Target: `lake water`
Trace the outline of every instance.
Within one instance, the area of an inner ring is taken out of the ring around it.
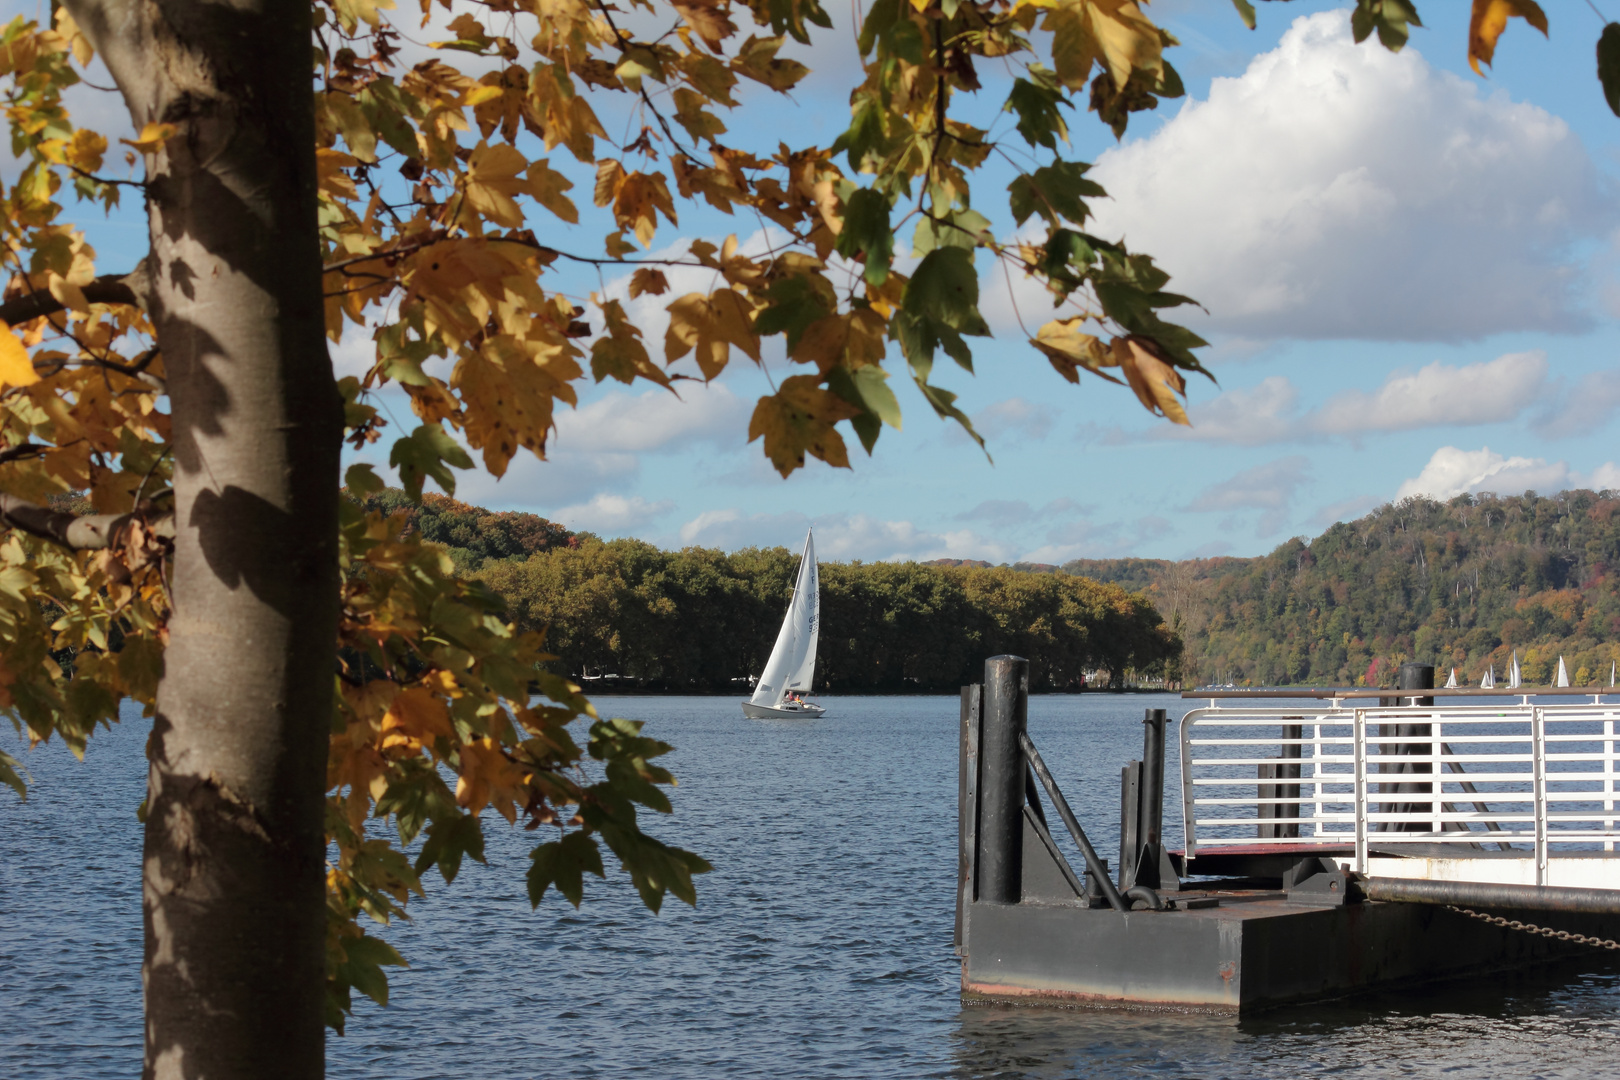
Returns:
[[[602,698],[602,711],[648,721],[648,732],[678,746],[666,760],[680,778],[673,817],[649,822],[654,834],[704,855],[717,869],[700,878],[696,910],[671,900],[660,917],[641,910],[623,876],[590,882],[579,912],[552,894],[532,912],[522,888],[529,836],[490,816],[489,866],[468,863],[451,887],[434,877],[412,923],[386,932],[414,966],[392,976],[392,1004],[383,1010],[362,999],[347,1037],[329,1039],[330,1076],[399,1080],[447,1077],[869,1078],[1272,1077],[1620,1077],[1620,970],[1602,954],[1551,971],[1277,1012],[1249,1022],[1183,1015],[960,1007],[953,937],[957,704],[952,697],[821,698],[829,714],[819,721],[745,721],[732,698]],[[24,757],[36,783],[27,804],[0,792],[0,1077],[134,1077],[140,1069],[139,803],[146,722],[134,719],[94,739],[82,765],[57,744]],[[1039,696],[1030,702],[1030,732],[1105,858],[1117,847],[1119,767],[1141,753],[1142,709],[1159,705],[1178,717],[1188,705],[1175,696]],[[1168,806],[1166,834],[1175,836],[1180,816]],[[8,728],[0,745],[18,752]]]

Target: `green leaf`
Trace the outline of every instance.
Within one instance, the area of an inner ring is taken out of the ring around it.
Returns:
[[[845,201],[844,222],[834,250],[850,260],[864,259],[863,277],[874,287],[882,286],[887,279],[892,261],[894,234],[890,224],[890,204],[888,198],[870,188],[860,188]]]
[[[420,425],[412,434],[396,440],[390,455],[390,465],[398,470],[402,487],[413,502],[421,502],[424,478],[432,478],[447,494],[454,495],[455,479],[449,468],[470,469],[474,464],[465,450],[437,424]]]
[[[852,170],[859,172],[868,158],[881,161],[887,151],[889,140],[885,118],[885,111],[880,101],[869,94],[858,99],[854,105],[850,127],[837,138],[829,149],[830,156],[845,151]]]
[[[531,853],[532,864],[526,876],[528,895],[532,906],[538,907],[547,888],[553,886],[577,909],[583,900],[583,872],[588,871],[599,877],[606,877],[601,856],[595,840],[582,830],[566,834],[560,841],[553,841],[537,846]]]
[[[1612,112],[1620,117],[1620,23],[1611,23],[1604,27],[1596,48],[1598,75],[1605,98]]]
[[[1054,79],[1044,85],[1020,78],[1015,82],[1002,111],[1017,113],[1018,119],[1016,129],[1031,146],[1045,146],[1055,151],[1060,138],[1067,144],[1068,136],[1065,122],[1060,112],[1060,106],[1073,107]],[[1037,65],[1031,65],[1030,74],[1036,74]]]
[[[949,246],[970,249],[977,247],[981,239],[989,233],[990,223],[984,216],[970,209],[943,213],[936,218],[925,216],[920,220],[914,233],[913,256],[922,256],[938,248]]]
[[[26,801],[27,795],[27,789],[25,781],[19,773],[26,774],[27,770],[23,768],[19,761],[4,751],[0,751],[0,782],[12,788],[21,800]]]
[[[388,983],[381,966],[410,966],[392,946],[378,938],[369,935],[356,938],[343,938],[341,944],[346,958],[331,976],[340,983],[358,990],[381,1006],[388,1004]]]
[[[1056,225],[1063,219],[1082,225],[1091,214],[1083,199],[1106,197],[1106,190],[1084,176],[1090,167],[1088,163],[1057,161],[1030,174],[1018,176],[1009,186],[1009,206],[1017,223],[1021,224],[1037,212],[1051,224]]]
[[[784,332],[789,353],[793,351],[805,329],[818,320],[834,313],[834,304],[819,286],[822,282],[803,275],[794,275],[777,280],[766,289],[765,296],[771,303],[756,316],[755,330],[762,337]]]
[[[1250,0],[1232,0],[1233,4],[1247,28],[1253,31],[1257,26],[1256,11]]]
[[[828,388],[847,401],[864,409],[862,415],[852,418],[851,423],[867,452],[871,453],[883,424],[887,424],[897,430],[901,429],[901,411],[896,397],[887,383],[887,374],[880,366],[868,365],[853,370],[843,367],[834,367],[828,374]]]
[[[927,254],[916,268],[903,293],[901,306],[904,311],[970,336],[989,336],[989,330],[977,308],[979,283],[972,251],[958,247],[942,247]]]
[[[348,468],[345,473],[345,485],[354,497],[362,499],[386,489],[386,482],[376,475],[372,465],[365,463],[356,463]]]
[[[1406,45],[1409,35],[1409,26],[1422,26],[1418,13],[1410,0],[1357,0],[1357,6],[1352,15],[1352,29],[1354,41],[1361,43],[1376,29],[1381,45],[1393,52],[1398,52]]]
[[[463,856],[469,856],[480,863],[485,862],[484,837],[479,819],[471,814],[458,813],[433,822],[428,826],[426,839],[414,865],[415,873],[420,874],[430,866],[437,865],[446,883],[453,882],[459,870]]]

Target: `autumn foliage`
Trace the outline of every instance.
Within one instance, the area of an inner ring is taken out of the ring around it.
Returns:
[[[558,408],[576,404],[583,379],[666,386],[784,358],[746,433],[785,477],[812,458],[847,466],[849,431],[867,451],[901,418],[894,381],[907,379],[935,413],[972,428],[935,372],[940,354],[971,372],[972,342],[991,333],[978,301],[988,274],[1035,278],[1054,308],[1028,340],[1069,383],[1086,373],[1127,386],[1145,408],[1184,424],[1183,392],[1202,340],[1161,313],[1189,303],[1148,256],[1087,230],[1088,203],[1105,193],[1064,153],[1069,117],[1087,107],[1118,135],[1135,115],[1183,92],[1166,52],[1177,42],[1131,0],[874,0],[859,13],[860,68],[846,129],[828,144],[734,146],[725,120],[748,86],[786,94],[808,74],[785,50],[832,24],[818,0],[486,0],[395,12],[391,0],[315,0],[310,9],[324,313],[330,340],[372,343],[364,371],[335,382],[353,447],[381,442],[412,500],[475,464],[500,477],[520,452],[544,457]],[[95,57],[66,6],[45,23],[19,16],[0,31],[0,82],[20,173],[3,191],[6,285],[0,311],[0,586],[0,706],[34,743],[60,737],[77,752],[126,697],[153,711],[169,624],[174,458],[165,365],[148,306],[151,282],[174,267],[105,267],[67,207],[93,215],[117,206],[190,145],[185,116],[151,122],[120,144],[76,123],[63,102]],[[341,566],[338,691],[328,758],[328,1021],[341,1028],[354,989],[386,1001],[383,967],[403,960],[359,921],[396,919],[434,869],[446,880],[483,851],[482,810],[539,830],[527,882],[534,903],[553,887],[578,904],[584,873],[602,874],[605,843],[652,908],[669,892],[690,903],[703,860],[643,833],[638,812],[668,810],[660,745],[629,722],[599,718],[574,683],[546,672],[546,641],[504,619],[498,599],[410,529],[410,514],[349,505],[334,547]],[[649,254],[686,207],[700,204],[764,228],[765,247],[694,239],[675,255]],[[1487,62],[1510,15],[1546,26],[1531,0],[1476,0],[1471,55]],[[1417,13],[1405,0],[1358,0],[1355,31],[1398,48]],[[988,66],[1012,71],[999,133],[961,120],[958,98],[983,91]],[[562,264],[630,271],[629,297],[572,294],[559,283]],[[580,221],[584,199],[613,222],[601,245],[573,251],[556,242],[554,224]],[[668,333],[650,341],[625,308],[640,297],[667,298]],[[1005,191],[972,190],[990,160],[1016,164]],[[392,430],[379,402],[385,392],[409,399],[410,421]],[[383,488],[370,466],[352,466],[345,481],[361,497]],[[85,490],[93,515],[50,510],[51,497]],[[1014,232],[999,232],[979,207],[1003,198]],[[712,284],[675,296],[673,273],[696,269]],[[446,36],[404,59],[403,32]],[[0,778],[24,791],[14,760],[0,756]]]

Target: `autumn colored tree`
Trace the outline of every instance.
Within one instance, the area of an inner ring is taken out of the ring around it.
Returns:
[[[450,492],[471,451],[498,477],[521,450],[544,456],[554,410],[585,376],[675,387],[685,360],[703,380],[784,350],[789,373],[756,406],[748,433],[785,477],[811,457],[847,466],[843,424],[867,450],[901,417],[889,377],[903,371],[933,411],[969,426],[934,370],[939,353],[971,370],[971,340],[990,333],[977,304],[984,273],[1034,276],[1059,308],[1030,340],[1070,383],[1084,371],[1128,385],[1146,408],[1185,423],[1179,396],[1201,340],[1159,313],[1184,303],[1149,257],[1086,231],[1087,201],[1104,193],[1062,150],[1076,94],[1115,132],[1182,88],[1164,52],[1175,43],[1132,0],[875,0],[862,13],[849,128],[829,145],[732,146],[723,118],[749,84],[786,93],[807,73],[782,50],[832,23],[817,0],[475,0],[419,10],[451,35],[406,65],[390,0],[63,0],[46,23],[19,17],[0,32],[0,74],[20,175],[3,193],[7,282],[0,314],[0,706],[37,742],[59,737],[76,749],[130,697],[154,716],[144,861],[147,1076],[318,1077],[326,1024],[341,1028],[354,989],[385,1001],[383,966],[402,959],[358,922],[396,918],[431,867],[447,878],[482,851],[482,810],[547,829],[528,876],[534,902],[553,886],[576,904],[605,842],[653,908],[668,891],[690,902],[702,860],[642,832],[636,808],[667,810],[658,745],[629,723],[599,719],[572,684],[540,673],[543,641],[500,620],[494,600],[396,517],[353,509],[337,492],[376,493],[382,482],[364,465],[340,474],[341,448],[385,438],[378,395],[402,391],[415,414],[411,430],[390,432],[390,462],[414,499],[428,478]],[[671,297],[658,361],[617,297],[580,298],[557,286],[560,264],[634,268],[630,295],[666,295],[673,267],[708,270],[711,290]],[[637,254],[697,200],[769,224],[767,250],[696,240],[674,257]],[[138,196],[148,215],[148,251],[136,265],[106,268],[66,206],[92,212]],[[75,122],[63,100],[99,56],[133,123],[127,150]],[[1012,65],[1004,137],[959,119],[960,95],[981,91],[984,61]],[[581,217],[570,194],[582,172],[613,229],[599,251],[565,249],[549,224]],[[999,235],[973,201],[972,178],[1016,148],[1025,162],[1005,192],[1012,235]],[[1356,30],[1396,48],[1416,15],[1404,0],[1358,0]],[[1510,13],[1545,22],[1530,0],[1477,0],[1472,53],[1486,60]],[[326,343],[349,333],[375,343],[365,375],[334,379]],[[87,491],[93,514],[53,509],[52,496]],[[9,758],[0,778],[23,787]]]

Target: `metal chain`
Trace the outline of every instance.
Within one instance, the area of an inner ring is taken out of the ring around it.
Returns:
[[[1493,925],[1558,940],[1620,952],[1620,943],[1614,940],[1582,935],[1491,915],[1455,905],[1447,905],[1448,909]]]

